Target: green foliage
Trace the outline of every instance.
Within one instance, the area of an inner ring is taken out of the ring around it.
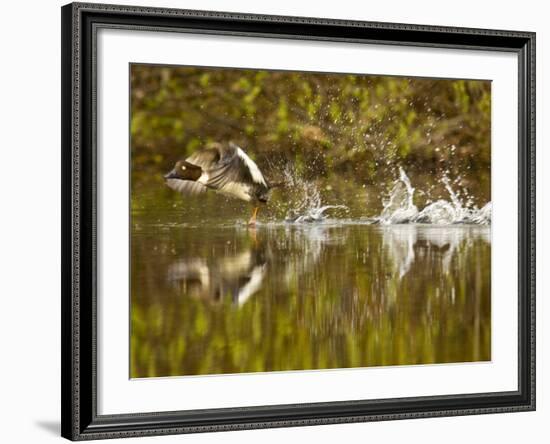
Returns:
[[[403,165],[414,181],[415,174],[434,174],[447,170],[454,176],[462,175],[479,201],[490,200],[491,119],[491,85],[490,81],[433,79],[343,74],[301,73],[294,72],[229,69],[131,65],[131,128],[132,176],[134,186],[140,188],[152,180],[160,183],[160,174],[171,166],[174,161],[213,141],[233,141],[249,151],[264,170],[282,159],[309,166],[311,176],[320,181],[334,182],[344,177],[360,184],[382,183],[394,178],[395,164]]]

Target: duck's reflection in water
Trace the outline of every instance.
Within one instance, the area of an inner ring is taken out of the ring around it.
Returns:
[[[229,298],[234,305],[241,306],[262,288],[268,273],[277,276],[281,289],[288,287],[297,278],[310,272],[318,262],[326,245],[336,245],[343,241],[342,235],[330,234],[328,227],[312,226],[284,227],[284,236],[281,236],[281,227],[265,228],[260,234],[254,229],[246,229],[247,243],[236,250],[228,248],[221,255],[219,250],[205,257],[181,257],[170,264],[167,270],[167,278],[180,294],[217,303]]]
[[[348,237],[351,227],[338,227],[319,224],[315,225],[264,227],[260,230],[249,229],[239,234],[241,240],[236,247],[215,250],[203,256],[180,257],[167,267],[167,277],[179,294],[216,303],[223,302],[229,298],[233,305],[241,307],[268,284],[280,292],[295,286],[298,280],[313,279],[319,268],[326,269],[336,257],[343,257],[351,247]],[[472,243],[480,241],[490,244],[490,229],[483,227],[442,227],[408,224],[372,228],[370,247],[365,248],[360,237],[354,245],[358,255],[363,254],[363,263],[368,268],[381,259],[383,275],[371,276],[373,284],[377,283],[380,297],[387,299],[387,303],[396,302],[397,295],[396,284],[404,279],[411,273],[428,272],[434,278],[438,276],[453,275],[452,264],[465,255]],[[372,242],[378,236],[380,243]],[[361,273],[358,267],[353,273]]]
[[[232,303],[239,306],[243,304],[260,289],[266,273],[266,266],[267,262],[265,245],[259,244],[252,248],[238,252],[233,255],[224,257],[207,259],[203,258],[185,258],[179,259],[170,265],[167,272],[168,280],[181,289],[182,293],[198,298],[205,299],[215,302],[220,302],[225,298],[230,298]]]

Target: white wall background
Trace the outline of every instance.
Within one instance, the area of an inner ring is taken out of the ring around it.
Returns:
[[[0,297],[3,304],[0,313],[0,435],[3,443],[45,443],[59,441],[60,383],[60,124],[60,7],[64,2],[58,0],[14,1],[3,3],[0,31],[0,267]],[[365,2],[355,0],[319,1],[274,0],[263,2],[248,0],[217,1],[213,0],[113,0],[114,3],[288,15],[297,15],[381,21],[537,31],[538,218],[538,412],[283,429],[132,439],[123,442],[202,443],[358,442],[456,443],[473,442],[547,442],[550,413],[550,386],[545,383],[549,328],[544,328],[544,319],[548,318],[550,305],[542,299],[549,282],[545,277],[546,264],[543,257],[550,253],[549,237],[544,235],[543,225],[550,220],[550,205],[543,203],[544,197],[550,190],[550,179],[542,177],[549,167],[550,158],[544,151],[546,111],[550,105],[550,93],[543,78],[550,54],[550,32],[546,31],[550,18],[544,1],[496,1],[462,0],[453,2],[396,0]]]

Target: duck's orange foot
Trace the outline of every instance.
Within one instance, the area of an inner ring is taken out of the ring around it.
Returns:
[[[256,226],[256,219],[258,211],[259,208],[257,207],[255,208],[254,208],[252,216],[248,223],[249,228],[250,227],[252,227]]]

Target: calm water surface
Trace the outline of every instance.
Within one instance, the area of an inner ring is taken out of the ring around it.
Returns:
[[[211,219],[181,224],[181,214],[163,215],[163,223],[136,212],[132,218],[131,326],[131,377],[211,374],[480,361],[491,360],[490,227],[457,225],[447,226],[411,225],[376,226],[349,220],[332,219],[313,224],[262,223],[253,230],[238,222]]]

